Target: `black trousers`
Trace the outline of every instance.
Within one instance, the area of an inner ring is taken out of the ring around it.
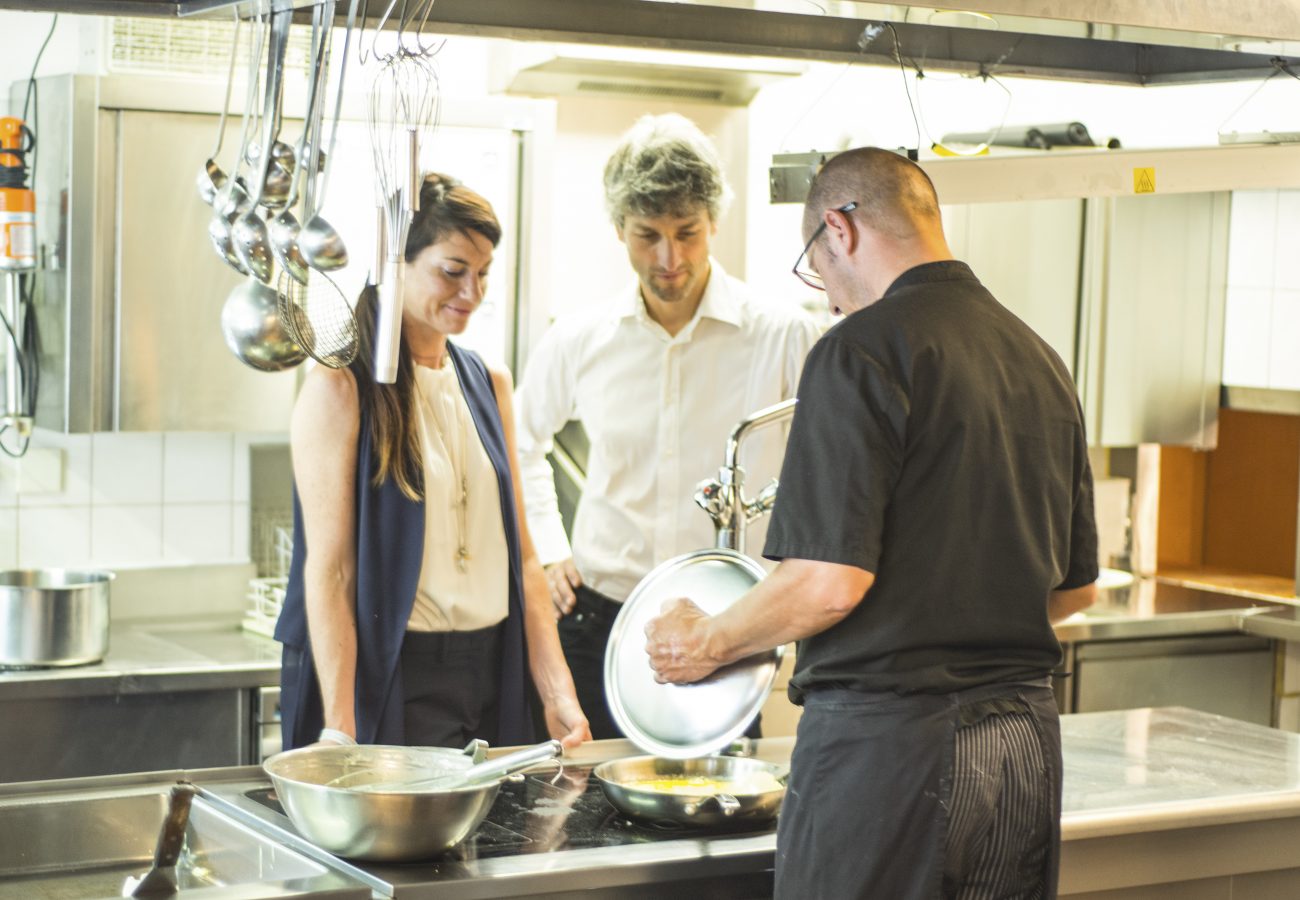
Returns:
[[[778,825],[775,895],[786,900],[850,900],[854,898],[993,900],[1055,899],[1060,844],[1061,762],[1059,723],[1054,694],[1045,684],[991,685],[946,695],[895,695],[826,688],[809,693],[798,729],[788,788]]]
[[[558,622],[558,629],[561,643],[575,683],[578,699],[589,722],[594,739],[624,738],[610,710],[605,689],[605,657],[611,631],[622,604],[582,585],[575,590],[576,602],[572,611]],[[745,733],[746,737],[761,738],[761,713]]]
[[[413,746],[433,746],[463,748],[475,737],[495,745],[499,730],[499,708],[502,624],[481,630],[458,632],[429,632],[407,631],[401,648],[400,661],[404,695],[404,721],[406,744]]]

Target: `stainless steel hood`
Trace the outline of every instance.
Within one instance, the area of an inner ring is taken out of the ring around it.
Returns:
[[[885,4],[840,0],[696,0],[436,0],[429,26],[440,33],[714,52],[893,65],[898,59],[929,69],[1144,85],[1258,78],[1284,65],[1300,71],[1300,47],[1292,57],[1286,41],[1300,41],[1300,6],[1292,0],[1254,0],[1247,4],[1229,4],[1216,0],[1166,0],[1156,3],[1109,0],[986,0],[946,2],[943,9],[912,2]],[[115,15],[185,16],[228,13],[233,5],[248,14],[259,7],[310,6],[310,0],[0,0],[0,8]],[[384,3],[371,0],[371,26]]]

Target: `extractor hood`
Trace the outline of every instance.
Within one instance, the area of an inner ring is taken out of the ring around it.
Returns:
[[[884,4],[844,0],[620,0],[438,0],[432,6],[429,28],[444,34],[611,45],[893,65],[902,60],[928,69],[1143,85],[1259,78],[1282,66],[1300,68],[1300,46],[1293,57],[1288,41],[1300,41],[1300,5],[1291,0],[1253,0],[1249,3],[1225,3],[1220,0],[1165,0],[1149,3],[1132,0],[977,0],[947,3],[943,9],[912,2]],[[258,8],[312,5],[310,0],[0,0],[0,8],[99,14],[177,16],[227,14],[232,6],[249,15]],[[369,25],[374,25],[384,3],[371,0]]]

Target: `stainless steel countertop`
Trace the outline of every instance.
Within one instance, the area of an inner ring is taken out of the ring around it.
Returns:
[[[109,650],[104,660],[96,665],[43,669],[0,670],[0,699],[111,695],[116,694],[230,688],[252,688],[279,684],[281,646],[268,637],[243,630],[236,619],[224,617],[212,619],[190,618],[165,621],[118,623],[110,627]]]
[[[1249,622],[1262,615],[1300,613],[1300,608],[1294,600],[1250,596],[1167,582],[1158,578],[1137,578],[1131,585],[1101,591],[1094,606],[1070,617],[1055,627],[1057,638],[1064,643],[1098,640],[1141,639],[1243,631],[1252,633]],[[1267,635],[1289,640],[1300,640],[1300,623],[1293,632],[1286,635]]]
[[[237,618],[227,616],[116,623],[111,627],[109,652],[102,664],[50,669],[0,670],[0,699],[51,697],[270,686],[278,684],[281,646],[266,636],[242,630]],[[1056,634],[1062,642],[1191,636],[1201,634],[1244,632],[1281,640],[1300,640],[1300,603],[1240,595],[1143,578],[1126,587],[1102,591],[1096,606],[1057,625]]]

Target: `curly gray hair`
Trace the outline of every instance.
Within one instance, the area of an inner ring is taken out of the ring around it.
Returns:
[[[615,226],[621,228],[627,214],[654,217],[666,215],[686,217],[704,207],[713,221],[717,221],[731,198],[731,192],[724,178],[716,149],[700,129],[682,115],[643,116],[624,135],[605,166],[604,179],[607,212]]]

